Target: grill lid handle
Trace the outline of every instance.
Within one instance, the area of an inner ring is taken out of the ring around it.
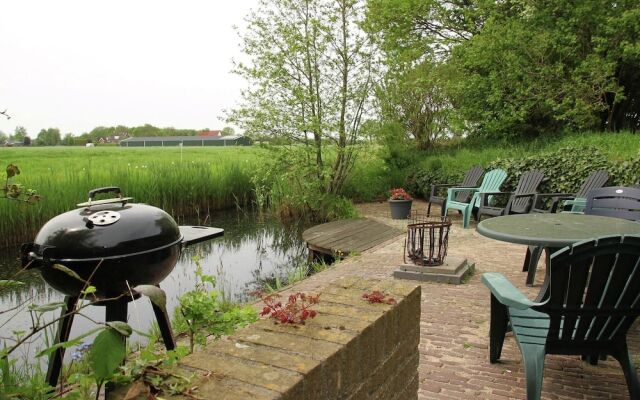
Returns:
[[[77,204],[78,207],[85,207],[89,210],[93,206],[109,204],[116,203],[120,203],[124,206],[128,201],[134,199],[130,197],[122,197],[122,192],[120,188],[114,186],[112,187],[106,187],[93,189],[88,192],[88,196],[89,198],[88,202],[82,203]],[[117,197],[110,199],[98,200],[94,201],[93,199],[97,194],[101,194],[104,193],[116,193]]]
[[[113,186],[111,187],[105,187],[93,189],[88,192],[89,201],[90,203],[97,194],[108,193],[116,193],[118,197],[122,197],[122,192],[120,188],[118,187]]]

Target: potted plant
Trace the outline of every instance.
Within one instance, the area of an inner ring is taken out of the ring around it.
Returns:
[[[390,196],[388,200],[390,206],[391,214],[391,219],[407,219],[410,215],[412,203],[413,198],[402,188],[395,188],[390,191]]]

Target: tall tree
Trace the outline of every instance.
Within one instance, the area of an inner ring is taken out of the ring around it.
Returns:
[[[567,0],[538,0],[534,1],[509,1],[493,8],[481,33],[454,49],[451,64],[456,70],[458,79],[451,86],[458,110],[476,130],[500,135],[537,134],[564,128],[577,129],[621,129],[638,123],[638,116],[630,115],[640,101],[640,88],[637,83],[640,78],[640,62],[637,39],[640,34],[640,7],[636,1],[611,2],[602,0],[585,0],[578,3]]]
[[[257,9],[246,18],[248,28],[242,34],[244,52],[249,58],[250,62],[237,64],[235,71],[247,79],[250,87],[243,92],[243,104],[229,114],[229,120],[240,126],[250,135],[269,134],[303,144],[308,153],[307,164],[313,171],[319,189],[325,193],[339,194],[355,161],[356,154],[355,145],[359,136],[362,115],[369,110],[371,100],[373,65],[376,60],[370,40],[360,27],[364,13],[364,0],[263,0]],[[332,147],[332,160],[327,159],[327,147]]]
[[[430,60],[425,60],[413,65],[398,63],[392,67],[388,68],[384,78],[376,89],[383,120],[387,122],[396,122],[402,125],[406,136],[420,149],[431,148],[436,141],[450,133],[449,124],[449,117],[451,113],[451,105],[444,89],[444,71],[441,65]]]
[[[75,139],[72,133],[66,133],[63,138],[61,142],[61,144],[65,145],[66,146],[71,146],[75,145]]]
[[[42,129],[38,134],[36,140],[36,144],[42,146],[54,146],[60,144],[61,140],[61,136],[60,132],[58,128],[50,128],[46,129]]]
[[[221,135],[224,136],[229,136],[234,135],[235,131],[232,127],[227,127],[229,126],[225,127],[221,130]]]
[[[482,28],[484,2],[463,0],[442,1],[436,0],[369,0],[365,28],[375,36],[384,55],[385,73],[384,79],[380,81],[376,91],[384,123],[380,126],[392,126],[395,122],[403,126],[408,139],[420,149],[430,148],[436,140],[451,133],[450,120],[452,105],[446,92],[446,71],[443,67],[451,47],[467,40]]]
[[[28,134],[26,128],[22,126],[17,126],[15,127],[13,135],[10,136],[10,140],[19,141],[23,141],[26,136],[28,136]]]
[[[380,33],[388,70],[387,81],[399,89],[406,85],[406,79],[425,62],[444,67],[444,93],[462,130],[466,133],[500,136],[532,136],[564,129],[636,129],[640,127],[640,71],[640,4],[634,0],[609,1],[603,0],[508,0],[499,2],[492,0],[369,0],[368,25],[373,32]]]

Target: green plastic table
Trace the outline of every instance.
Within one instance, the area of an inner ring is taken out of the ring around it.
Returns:
[[[608,235],[640,235],[640,223],[617,218],[589,215],[566,213],[535,213],[533,214],[511,215],[492,218],[480,222],[477,227],[477,231],[484,236],[506,242],[542,247],[547,249],[547,262],[544,289],[546,285],[549,271],[548,255],[564,247],[580,241]],[[530,271],[527,283],[532,283],[536,266],[529,266]]]

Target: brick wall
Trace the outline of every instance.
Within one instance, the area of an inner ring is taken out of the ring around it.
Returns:
[[[197,374],[193,384],[199,388],[195,394],[200,398],[233,400],[238,399],[287,399],[305,400],[349,399],[404,400],[417,399],[418,381],[420,302],[420,287],[406,282],[338,279],[320,291],[320,303],[316,307],[318,316],[303,326],[279,325],[270,320],[261,320],[227,338],[212,343],[182,360],[181,367]],[[377,289],[389,293],[397,300],[397,305],[369,304],[361,298],[363,292]]]

